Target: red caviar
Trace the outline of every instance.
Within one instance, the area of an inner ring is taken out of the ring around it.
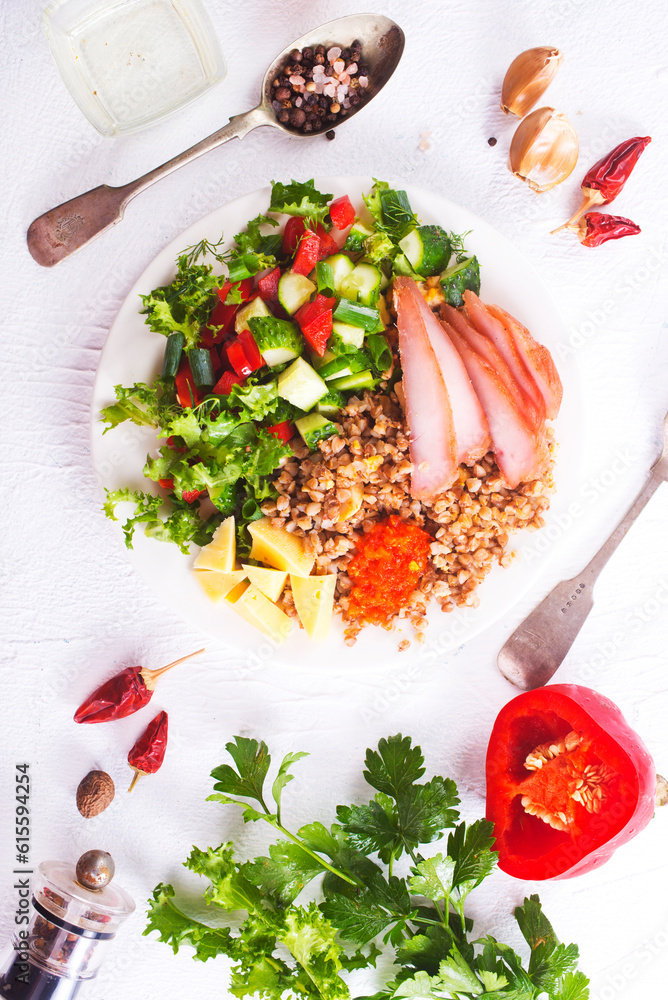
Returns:
[[[354,619],[362,619],[375,624],[383,624],[400,611],[407,603],[427,565],[430,553],[431,536],[416,525],[404,521],[396,515],[391,515],[376,525],[360,539],[356,546],[356,553],[348,567],[348,574],[353,582],[347,616]]]

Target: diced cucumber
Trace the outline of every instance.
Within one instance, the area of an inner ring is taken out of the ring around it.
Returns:
[[[333,335],[339,337],[343,344],[359,349],[363,346],[364,336],[364,332],[363,328],[336,321],[332,324]]]
[[[379,268],[371,264],[362,263],[355,266],[354,270],[340,283],[340,294],[346,298],[366,306],[374,306],[379,297],[382,274]]]
[[[162,378],[173,378],[176,374],[180,364],[185,338],[182,332],[173,332],[167,338],[163,362],[162,373]]]
[[[415,272],[405,254],[401,253],[396,256],[393,262],[393,271],[394,275],[407,276],[421,281],[421,276]]]
[[[322,263],[329,265],[332,270],[334,278],[334,287],[336,292],[339,293],[342,281],[352,273],[355,267],[353,262],[346,254],[340,253],[326,258]]]
[[[378,309],[351,301],[342,297],[334,310],[333,317],[336,322],[359,327],[366,331],[371,332],[382,326]]]
[[[259,297],[257,297],[241,307],[236,314],[235,319],[235,332],[238,334],[246,329],[250,329],[249,320],[255,317],[264,317],[272,315],[264,300]]]
[[[370,370],[360,372],[334,379],[328,383],[330,388],[339,391],[373,388],[376,380]]]
[[[259,350],[267,364],[272,367],[293,360],[303,353],[304,347],[304,342],[300,332],[292,321],[277,319],[269,313],[268,315],[254,316],[250,317],[248,325]]]
[[[480,269],[478,260],[474,255],[464,260],[457,262],[443,272],[440,277],[440,284],[448,304],[456,308],[463,304],[463,294],[464,290],[470,290],[478,294],[480,290]]]
[[[303,411],[310,411],[317,401],[323,397],[328,391],[328,386],[316,371],[305,361],[300,357],[288,368],[279,374],[277,382],[277,394]]]
[[[336,295],[336,286],[333,268],[325,260],[317,262],[315,270],[315,275],[317,284],[318,292],[328,297]]]
[[[295,425],[305,443],[311,450],[315,449],[320,441],[337,433],[337,428],[330,420],[320,413],[314,413],[295,420]]]
[[[362,224],[361,222],[357,221],[353,225],[349,232],[344,245],[344,250],[359,252],[363,250],[364,240],[374,234],[372,230]]]
[[[399,245],[413,269],[420,275],[425,276],[437,274],[448,264],[452,251],[450,239],[447,233],[440,226],[434,225],[416,227],[399,241]]]
[[[205,388],[213,386],[215,382],[213,367],[209,350],[202,348],[192,348],[187,355],[195,385],[199,388]]]
[[[341,410],[345,405],[346,401],[344,395],[340,392],[331,390],[316,403],[315,411],[331,419],[339,415]]]
[[[305,276],[287,270],[280,278],[278,288],[278,298],[280,303],[289,315],[293,315],[299,308],[307,302],[317,286]]]

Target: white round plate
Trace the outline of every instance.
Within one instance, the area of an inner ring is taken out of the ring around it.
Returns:
[[[134,535],[134,548],[127,551],[132,564],[160,599],[178,615],[228,644],[236,666],[251,669],[280,660],[325,667],[352,668],[385,665],[395,659],[434,661],[485,629],[510,609],[539,577],[551,547],[537,544],[542,533],[553,538],[579,485],[580,393],[575,365],[555,358],[564,384],[564,402],[555,426],[558,445],[555,470],[556,491],[542,532],[511,535],[511,547],[518,555],[506,569],[496,566],[479,588],[480,606],[476,609],[464,608],[445,613],[433,602],[425,644],[412,643],[408,651],[398,653],[398,642],[413,635],[409,625],[389,633],[375,626],[364,629],[354,647],[344,646],[342,625],[336,618],[328,640],[316,646],[297,628],[279,648],[223,605],[212,603],[203,593],[190,570],[195,556],[182,554],[176,546],[147,538],[139,526]],[[147,453],[157,447],[154,431],[126,423],[104,434],[98,411],[115,401],[114,385],[151,381],[161,368],[165,340],[145,325],[139,296],[173,280],[178,253],[205,237],[216,243],[222,232],[230,239],[269,206],[269,186],[229,203],[195,223],[162,250],[135,283],[112,325],[99,363],[92,401],[92,446],[95,468],[101,492],[123,486],[150,491],[153,485],[141,475]],[[566,334],[555,301],[530,263],[498,232],[464,208],[422,189],[406,186],[411,205],[422,223],[436,223],[453,232],[470,232],[465,245],[480,259],[483,300],[501,305],[530,329],[537,340],[553,350]],[[373,184],[372,178],[316,177],[316,188],[338,195],[348,194],[357,207]],[[121,524],[129,505],[118,505],[116,527],[122,544]]]

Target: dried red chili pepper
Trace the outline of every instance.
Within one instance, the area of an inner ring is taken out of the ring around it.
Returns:
[[[80,706],[73,717],[76,723],[98,723],[127,717],[142,708],[151,700],[158,678],[173,667],[205,651],[202,649],[178,659],[158,670],[149,670],[140,666],[126,668],[101,685]]]
[[[149,724],[144,732],[138,739],[128,754],[128,763],[135,773],[128,791],[131,792],[140,777],[157,772],[162,765],[166,751],[168,732],[168,714],[162,710]]]
[[[573,225],[567,227],[576,232],[581,243],[588,247],[596,247],[609,240],[618,239],[628,235],[635,235],[641,232],[640,227],[628,219],[599,212],[590,212]]]
[[[579,209],[568,222],[554,230],[553,234],[576,223],[592,206],[607,204],[613,201],[623,188],[644,149],[651,141],[651,137],[635,137],[620,144],[598,161],[586,174],[582,183],[583,200]]]

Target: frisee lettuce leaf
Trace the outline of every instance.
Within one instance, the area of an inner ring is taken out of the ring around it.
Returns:
[[[328,212],[328,206],[333,196],[331,193],[323,194],[315,188],[313,179],[303,182],[292,180],[289,184],[273,181],[269,211],[308,218],[315,222],[323,221]]]
[[[492,1000],[536,1000],[542,994],[553,1000],[587,1000],[589,979],[577,969],[578,948],[560,944],[535,894],[514,912],[530,951],[528,966],[512,948],[490,937],[472,938],[473,923],[462,911],[465,898],[492,870],[495,863],[491,825],[482,819],[470,824],[459,821],[457,788],[452,780],[436,776],[421,783],[426,768],[422,751],[401,734],[380,741],[377,750],[367,750],[364,778],[377,794],[369,806],[338,806],[339,822],[328,828],[318,820],[291,833],[281,818],[282,793],[303,753],[286,754],[272,779],[272,760],[266,742],[239,736],[225,746],[232,761],[214,769],[215,791],[208,799],[241,808],[245,822],[264,822],[280,835],[265,855],[239,863],[232,842],[204,850],[195,848],[184,865],[207,880],[204,897],[209,913],[204,921],[189,916],[172,886],[158,884],[149,903],[149,921],[144,934],[154,932],[176,952],[185,945],[193,947],[198,961],[225,954],[233,963],[229,991],[236,997],[258,995],[269,1000],[347,1000],[350,995],[344,973],[374,966],[384,949],[394,955],[393,977],[370,1000],[462,1000],[486,995]],[[441,837],[450,828],[446,850],[425,859],[418,848]],[[299,903],[302,892],[323,875],[320,902]],[[401,877],[391,871],[395,860],[404,852],[410,857],[408,874]]]

